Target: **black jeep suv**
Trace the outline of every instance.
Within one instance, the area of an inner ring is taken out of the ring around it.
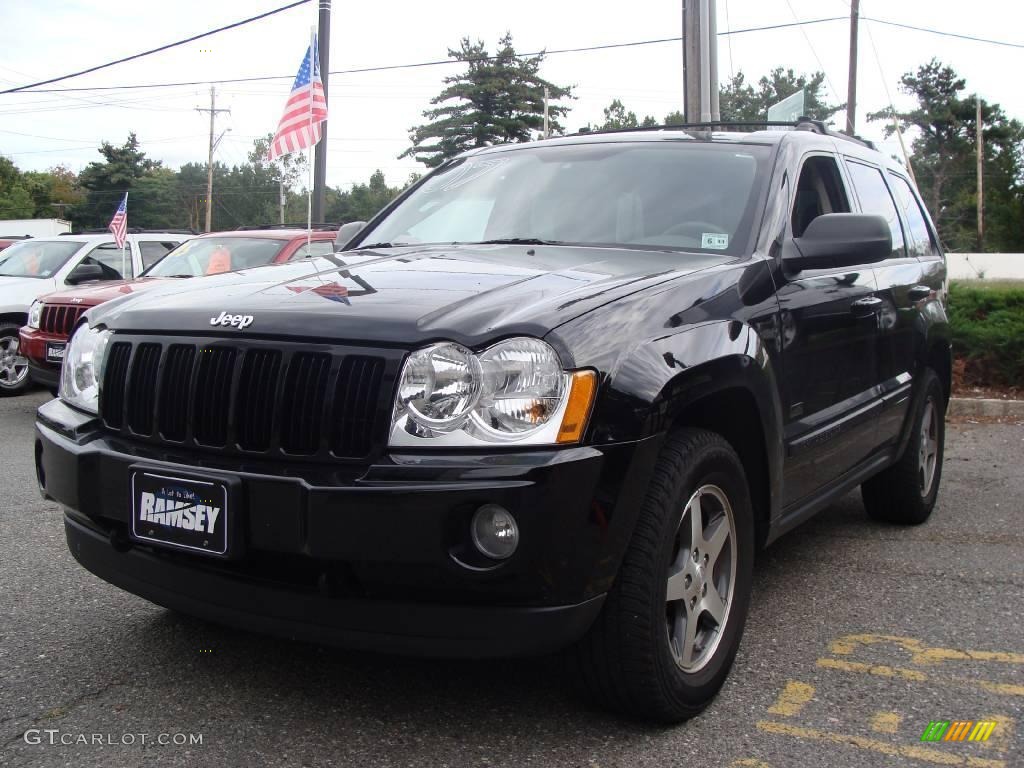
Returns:
[[[609,706],[636,716],[671,722],[698,713],[721,687],[737,651],[749,603],[754,552],[858,485],[870,516],[911,525],[926,520],[938,494],[951,366],[943,253],[907,172],[868,145],[804,120],[786,130],[720,131],[693,128],[591,134],[475,150],[443,165],[396,200],[332,256],[212,277],[109,302],[86,313],[69,346],[58,399],[39,408],[35,452],[40,487],[66,509],[65,531],[73,557],[100,578],[163,606],[252,630],[365,649],[479,657],[567,650],[585,688]]]

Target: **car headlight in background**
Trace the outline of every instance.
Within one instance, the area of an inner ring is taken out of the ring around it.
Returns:
[[[564,371],[555,351],[542,340],[523,337],[504,340],[476,354],[458,344],[444,342],[414,352],[407,358],[401,374],[394,411],[390,444],[394,446],[440,446],[467,447],[508,443],[543,445],[576,443],[581,439],[596,389],[596,375],[591,371]]]
[[[29,309],[27,326],[34,329],[39,329],[41,313],[43,306],[43,302],[39,300],[34,300]]]
[[[94,414],[98,413],[98,401],[104,354],[111,335],[110,331],[89,328],[83,324],[72,336],[66,352],[63,364],[59,389],[60,398],[71,405]]]

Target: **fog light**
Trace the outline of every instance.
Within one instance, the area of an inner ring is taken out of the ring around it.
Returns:
[[[493,559],[506,559],[514,553],[518,545],[519,533],[515,519],[509,511],[496,504],[487,504],[480,507],[474,515],[471,525],[471,532],[473,543],[482,554]]]

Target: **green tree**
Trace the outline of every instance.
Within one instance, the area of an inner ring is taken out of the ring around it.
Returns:
[[[641,127],[653,127],[659,124],[655,117],[647,115],[640,121],[635,112],[627,110],[622,101],[616,98],[603,111],[605,120],[597,126],[589,125],[583,131],[617,130]]]
[[[745,74],[739,70],[720,90],[720,113],[722,121],[763,121],[767,119],[767,110],[772,105],[804,88],[806,93],[806,116],[828,122],[835,113],[843,109],[845,105],[829,105],[822,94],[825,78],[824,72],[815,72],[809,75],[796,75],[794,70],[778,67],[759,80],[755,86],[747,82]]]
[[[24,177],[20,170],[7,158],[0,156],[0,218],[7,219],[33,218],[35,210],[35,203],[29,190],[26,186]],[[13,232],[8,232],[2,234],[20,234]]]
[[[901,79],[901,90],[918,100],[915,109],[895,113],[902,130],[912,135],[911,162],[923,198],[936,223],[942,241],[953,250],[974,250],[977,246],[976,205],[976,101],[973,95],[964,94],[966,83],[953,69],[934,59],[912,72],[905,73]],[[1000,106],[982,100],[986,223],[985,249],[1016,252],[1024,249],[1024,235],[1020,223],[1024,217],[1024,125],[1006,115]],[[892,111],[887,109],[867,115],[868,119],[889,121],[884,130],[889,137],[895,132]]]
[[[118,147],[104,141],[99,150],[105,161],[91,163],[79,174],[79,183],[87,192],[85,203],[74,209],[71,215],[73,223],[80,227],[102,227],[107,225],[124,193],[131,190],[142,177],[161,167],[161,162],[150,160],[141,149],[135,133],[130,133],[124,145]],[[141,226],[140,222],[134,221],[130,211],[129,218],[130,226]]]
[[[464,37],[458,50],[449,49],[448,56],[466,65],[464,72],[444,78],[445,88],[430,101],[434,107],[422,112],[428,123],[409,129],[412,146],[399,157],[411,156],[429,167],[437,167],[445,160],[466,150],[491,144],[530,141],[543,128],[544,88],[548,89],[551,102],[572,98],[571,87],[556,86],[540,77],[539,71],[545,55],[519,56],[514,50],[511,34],[507,34],[499,41],[498,52],[490,57],[483,41],[472,42]],[[549,105],[550,130],[555,135],[563,132],[559,119],[565,116],[569,107],[556,103]]]
[[[328,190],[325,208],[325,217],[328,221],[344,223],[351,221],[367,221],[389,203],[401,192],[401,188],[388,186],[383,172],[378,169],[371,176],[367,184],[355,184],[348,192],[338,189]]]

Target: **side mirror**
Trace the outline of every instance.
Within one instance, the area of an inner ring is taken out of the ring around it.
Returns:
[[[812,220],[801,237],[793,239],[794,249],[784,257],[785,266],[795,271],[810,269],[827,269],[879,262],[889,257],[892,252],[892,237],[888,222],[879,214],[833,213],[820,215]]]
[[[335,251],[341,251],[346,250],[347,243],[351,242],[360,231],[365,228],[367,222],[363,221],[355,221],[344,224],[339,229],[335,241]]]
[[[102,280],[106,277],[103,268],[96,264],[91,264],[81,263],[72,269],[72,270],[65,280],[66,284],[75,285],[85,282]]]

